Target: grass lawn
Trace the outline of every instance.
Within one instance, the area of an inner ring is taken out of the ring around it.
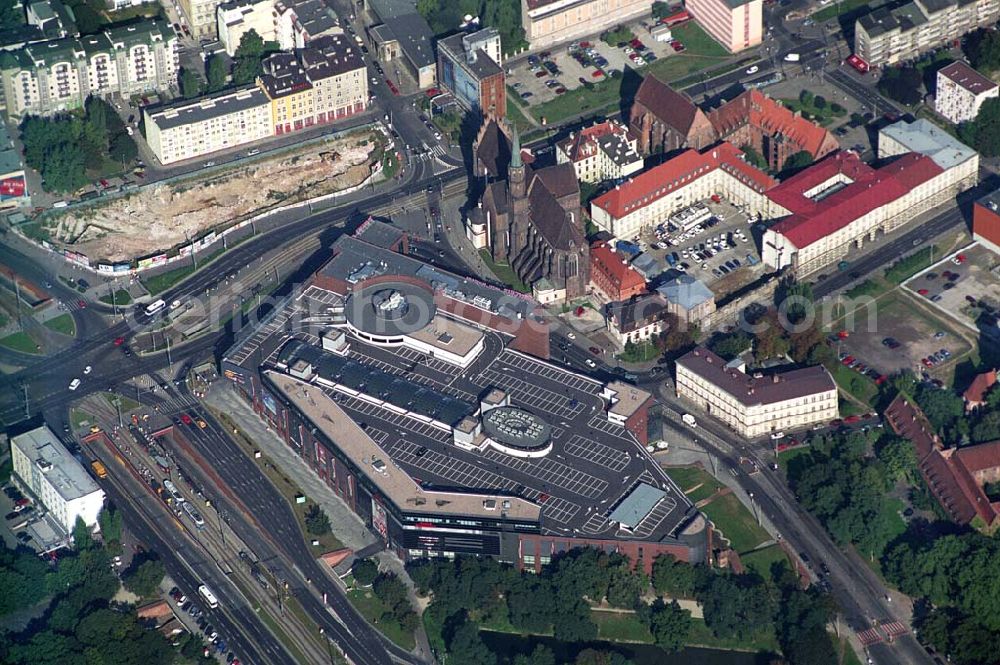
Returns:
[[[34,339],[26,332],[21,331],[6,336],[0,339],[0,345],[15,351],[32,354],[38,354],[40,352]]]
[[[132,299],[128,291],[124,289],[119,289],[112,295],[106,295],[99,298],[99,301],[108,305],[125,306],[131,304]]]
[[[686,49],[683,53],[691,55],[724,58],[729,57],[729,52],[720,44],[710,36],[694,21],[687,21],[686,23],[671,28],[671,36],[683,43]]]
[[[120,402],[120,407],[123,414],[140,407],[140,404],[134,400],[119,394],[109,393],[106,392],[102,393],[109,404],[114,406],[116,401]]]
[[[724,486],[706,471],[695,466],[665,468],[668,475],[688,497],[694,503],[707,498]]]
[[[788,567],[788,558],[786,554],[779,545],[775,544],[764,548],[759,549],[741,556],[741,561],[747,568],[755,570],[758,574],[767,579],[772,577],[772,568],[775,563],[781,563]]]
[[[74,336],[76,332],[75,323],[73,318],[68,312],[58,316],[44,322],[44,325],[55,332],[70,336]]]
[[[931,265],[932,261],[932,257],[936,254],[940,260],[941,255],[938,250],[935,244],[924,248],[904,258],[897,261],[884,271],[886,280],[894,284],[901,284],[920,271]]]
[[[644,342],[640,344],[627,344],[623,352],[618,355],[619,359],[624,362],[647,362],[656,358],[662,354],[655,345],[649,342]]]
[[[408,651],[414,649],[415,641],[413,634],[404,630],[395,620],[381,618],[389,610],[374,594],[371,589],[356,589],[348,592],[348,597],[359,612],[389,639],[402,648]]]
[[[507,118],[511,120],[522,137],[532,131],[535,127],[525,116],[519,104],[515,100],[508,90],[506,109]]]
[[[878,388],[872,379],[857,372],[837,362],[833,372],[833,377],[839,388],[857,399],[869,405],[877,394]]]
[[[687,644],[693,646],[734,650],[779,652],[779,646],[772,629],[763,630],[748,640],[741,640],[737,638],[716,638],[705,624],[703,619],[692,618],[691,630],[688,637]]]
[[[821,109],[812,104],[803,104],[799,99],[785,98],[780,99],[782,104],[792,111],[821,125],[826,125],[838,118],[846,117],[847,113],[846,110],[842,110],[838,113],[834,113],[829,101],[825,107]]]
[[[184,266],[159,274],[140,279],[150,295],[156,295],[168,289],[195,272],[195,268],[191,263]],[[210,254],[197,257],[198,267],[203,267],[223,253],[224,249],[220,248]]]
[[[488,250],[482,249],[480,254],[487,266],[493,272],[497,279],[514,289],[522,293],[530,293],[530,289],[520,280],[509,265],[505,264],[498,264],[493,261]]]
[[[92,416],[88,413],[80,409],[75,409],[71,409],[70,415],[71,427],[77,429],[87,426],[92,422]]]
[[[779,466],[783,471],[787,471],[787,467],[791,460],[803,455],[808,454],[809,450],[809,446],[802,446],[783,451],[778,453],[778,461]]]
[[[876,298],[886,292],[889,287],[884,281],[876,277],[868,279],[853,287],[844,293],[845,297],[852,299],[856,298],[865,297]]]
[[[854,651],[851,646],[847,638],[842,638],[839,642],[839,652],[841,665],[862,665],[862,661]]]
[[[729,541],[733,549],[739,553],[747,552],[755,548],[762,543],[770,539],[769,534],[761,527],[757,523],[750,511],[731,493],[712,500],[701,509]]]
[[[595,114],[613,105],[616,110],[621,98],[620,90],[621,84],[621,78],[605,78],[593,84],[593,88],[589,90],[583,86],[570,90],[550,101],[531,107],[531,115],[540,122],[544,119],[546,124],[556,124],[566,119],[584,112]]]
[[[614,612],[593,610],[591,616],[598,628],[598,639],[619,642],[652,643],[653,639],[648,627],[633,613]]]
[[[852,11],[868,4],[867,0],[841,0],[814,13],[809,17],[818,23],[826,21],[839,15],[848,13]]]
[[[644,69],[669,83],[672,83],[689,75],[706,69],[720,60],[716,58],[690,54],[686,53],[669,55],[659,59]]]

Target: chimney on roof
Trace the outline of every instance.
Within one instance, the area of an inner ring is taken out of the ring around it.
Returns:
[[[779,375],[776,374],[772,376],[772,383],[776,384],[779,383],[780,379]]]

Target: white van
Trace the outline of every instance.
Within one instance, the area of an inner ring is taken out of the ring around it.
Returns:
[[[784,60],[787,62],[796,62],[800,61],[800,54],[796,53],[789,53],[784,56]]]
[[[689,426],[693,428],[697,426],[696,419],[690,414],[686,413],[682,415],[682,421]]]
[[[80,386],[81,382],[82,381],[78,378],[74,378],[69,385],[69,389],[70,391],[74,391]]]

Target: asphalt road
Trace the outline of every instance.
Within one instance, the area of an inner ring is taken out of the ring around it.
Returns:
[[[295,661],[276,637],[271,633],[218,566],[187,538],[165,509],[161,501],[150,494],[147,486],[136,478],[122,465],[112,460],[113,454],[102,449],[98,455],[112,472],[101,484],[111,501],[123,512],[128,529],[143,543],[156,552],[173,580],[193,600],[199,585],[206,584],[217,596],[220,606],[213,610],[200,601],[199,605],[227,643],[229,648],[244,662],[260,665],[280,664],[295,665]]]

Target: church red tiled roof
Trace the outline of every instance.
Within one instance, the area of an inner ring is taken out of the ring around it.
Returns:
[[[634,102],[640,104],[657,117],[665,124],[673,128],[683,135],[688,135],[699,116],[704,117],[704,113],[686,96],[673,89],[654,75],[645,76],[636,94]]]
[[[963,394],[964,399],[968,405],[976,406],[983,403],[987,392],[991,387],[997,383],[997,373],[995,369],[976,375],[976,376]]]
[[[724,138],[746,123],[761,129],[767,135],[781,135],[797,144],[817,158],[824,156],[838,147],[836,140],[828,130],[798,115],[758,90],[754,89],[745,92],[719,108],[709,112],[708,117],[719,136]]]

